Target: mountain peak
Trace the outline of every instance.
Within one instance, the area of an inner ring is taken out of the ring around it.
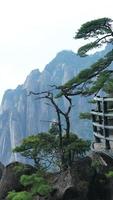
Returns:
[[[66,65],[70,65],[70,63],[75,63],[76,61],[77,56],[73,51],[69,50],[64,50],[60,51],[60,52],[56,54],[56,56],[50,63],[46,65],[45,70],[49,71],[50,72],[51,72],[57,68],[59,63],[59,67],[60,66],[65,63]]]
[[[76,54],[71,50],[63,50],[59,52],[56,54],[56,57],[60,57],[61,55],[61,57],[65,56],[69,56],[67,57],[71,56],[75,56]]]
[[[33,70],[32,70],[28,76],[31,77],[39,76],[41,72],[40,72],[38,68]]]

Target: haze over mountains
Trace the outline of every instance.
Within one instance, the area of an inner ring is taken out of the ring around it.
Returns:
[[[45,69],[41,72],[37,69],[33,70],[28,76],[23,84],[18,86],[15,90],[7,90],[4,95],[2,101],[0,111],[0,161],[6,164],[16,160],[22,161],[22,158],[18,155],[12,153],[12,149],[18,144],[20,143],[23,138],[29,135],[34,134],[48,130],[50,125],[49,123],[45,123],[44,120],[51,121],[56,120],[56,115],[53,108],[45,104],[46,100],[38,100],[32,95],[28,96],[29,91],[40,92],[50,89],[50,85],[60,85],[65,83],[75,75],[82,69],[89,66],[97,60],[107,52],[111,48],[106,46],[106,49],[102,51],[81,59],[78,55],[71,51],[67,51],[65,50],[60,52],[56,56],[50,63],[46,65]],[[91,138],[92,136],[91,124],[87,121],[81,121],[79,118],[79,112],[87,111],[90,110],[90,106],[87,102],[87,98],[79,97],[81,96],[73,97],[73,102],[74,106],[71,113],[71,130],[76,133],[81,137],[86,138]],[[63,97],[60,101],[60,106],[65,110],[67,103]]]

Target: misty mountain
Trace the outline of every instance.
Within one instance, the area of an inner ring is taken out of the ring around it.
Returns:
[[[30,95],[29,97],[29,91],[37,92],[41,92],[50,89],[50,85],[59,85],[63,84],[73,77],[73,76],[78,74],[81,70],[89,66],[105,54],[111,47],[106,47],[106,49],[100,52],[94,54],[87,57],[81,58],[78,55],[71,51],[66,51],[66,50],[59,52],[56,56],[50,63],[46,65],[44,70],[41,72],[37,69],[33,70],[27,77],[23,85],[19,85],[15,90],[7,90],[4,95],[2,101],[0,111],[0,161],[7,164],[13,161],[25,161],[18,155],[12,153],[12,149],[18,144],[20,143],[23,138],[32,134],[36,134],[40,132],[47,131],[49,128],[50,124],[43,121],[52,121],[56,119],[56,114],[54,111],[54,109],[46,104],[46,100],[37,100],[36,96]],[[87,98],[79,97],[81,96],[73,97],[73,103],[74,107],[71,113],[71,131],[77,133],[80,137],[87,138],[92,138],[92,131],[91,124],[88,120],[84,121],[79,119],[79,112],[87,111],[90,110],[90,106],[87,102]],[[59,103],[62,108],[66,110],[67,103],[63,97]]]

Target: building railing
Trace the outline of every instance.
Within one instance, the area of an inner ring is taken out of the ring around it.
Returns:
[[[105,149],[107,150],[111,149],[110,142],[111,141],[112,143],[113,139],[113,98],[103,97],[96,96],[94,99],[96,103],[96,107],[95,109],[91,111],[92,116],[93,132],[95,139],[95,141],[98,143],[102,143],[102,141],[105,145]]]

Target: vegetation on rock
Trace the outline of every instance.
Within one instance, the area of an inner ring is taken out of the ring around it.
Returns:
[[[64,134],[62,138],[62,142],[64,163],[62,163],[61,158],[61,154],[59,146],[59,134],[55,132],[50,132],[53,130],[49,130],[51,131],[47,133],[42,133],[35,135],[30,136],[26,138],[22,141],[21,145],[16,147],[13,152],[17,152],[21,154],[21,155],[34,161],[35,165],[35,166],[38,170],[42,168],[45,169],[53,169],[53,167],[57,169],[60,168],[61,170],[62,166],[62,165],[66,167],[67,166],[68,168],[68,155],[70,151],[70,164],[71,166],[74,161],[74,160],[86,155],[86,152],[89,151],[90,147],[90,142],[88,141],[84,141],[83,139],[77,138],[79,137],[75,134],[70,133],[70,136],[68,140],[67,139],[66,135]]]
[[[47,196],[52,189],[51,185],[48,183],[47,179],[45,179],[43,174],[41,170],[39,174],[39,172],[35,173],[34,173],[31,175],[22,175],[20,179],[20,183],[24,186],[24,190],[26,189],[26,191],[24,191],[19,192],[13,191],[9,192],[8,197],[7,195],[7,200],[32,200],[35,195]]]
[[[109,67],[113,60],[113,49],[102,58],[88,68],[82,71],[74,78],[64,85],[57,88],[61,91],[57,96],[58,97],[62,95],[67,99],[68,103],[68,107],[66,112],[61,109],[56,102],[53,93],[48,91],[38,94],[31,92],[32,94],[37,95],[43,94],[45,95],[38,98],[47,98],[55,109],[57,116],[57,123],[52,125],[51,129],[46,133],[40,133],[36,135],[32,135],[24,139],[20,145],[16,147],[13,151],[20,154],[25,157],[34,161],[37,172],[30,175],[25,175],[21,176],[20,182],[26,189],[26,191],[18,192],[13,191],[8,194],[7,200],[30,200],[36,195],[42,195],[46,197],[52,191],[52,187],[42,174],[39,174],[39,170],[43,169],[45,170],[50,169],[54,169],[61,170],[68,169],[73,165],[74,161],[86,155],[90,148],[90,141],[85,141],[77,136],[76,134],[70,132],[70,119],[69,115],[72,107],[72,100],[70,96],[81,94],[82,95],[89,95],[96,94],[102,89],[108,93],[112,93],[113,81],[113,71]],[[107,43],[112,43],[113,39],[112,20],[108,18],[103,18],[95,20],[83,24],[76,34],[75,39],[94,39],[91,42],[81,47],[78,51],[80,56],[86,56],[86,53],[91,50],[102,46]],[[92,163],[92,168],[96,169],[96,174],[100,167],[100,162],[97,160]],[[80,182],[80,187],[87,189],[89,183],[84,181]],[[63,133],[62,122],[62,117],[64,117],[66,126],[65,131]],[[85,114],[81,114],[81,118],[87,118],[91,116],[87,113]],[[113,176],[113,172],[111,170],[106,176],[108,178]],[[104,182],[106,181],[105,177],[103,179],[99,179]]]

